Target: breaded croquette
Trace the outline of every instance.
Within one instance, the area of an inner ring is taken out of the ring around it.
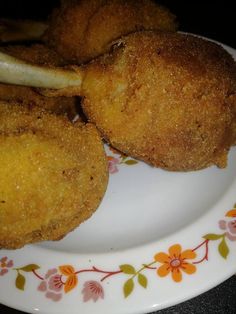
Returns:
[[[176,31],[177,27],[176,18],[168,9],[149,0],[112,0],[108,1],[102,0],[71,0],[69,1],[62,1],[61,8],[55,9],[49,21],[49,26],[45,33],[43,39],[45,43],[57,51],[66,60],[78,64],[86,62],[108,51],[110,46],[111,41],[115,40],[126,34],[144,29],[153,30],[159,30]]]
[[[233,133],[235,117],[233,108],[236,108],[236,99],[230,99],[229,95],[236,95],[236,65],[233,59],[223,48],[216,44],[190,35],[167,33],[139,32],[123,38],[114,43],[113,52],[93,62],[86,67],[86,77],[82,86],[82,92],[84,99],[82,106],[90,122],[94,123],[103,135],[114,147],[127,154],[164,169],[185,171],[201,169],[215,164],[220,167],[225,167],[227,162],[227,153],[233,142]]]
[[[13,104],[0,103],[0,142],[1,146],[0,159],[0,248],[19,248],[26,244],[46,240],[56,240],[60,239],[90,217],[100,204],[106,189],[108,179],[106,158],[101,140],[95,127],[90,124],[85,125],[81,123],[72,124],[64,117],[51,114],[38,108],[30,109]]]

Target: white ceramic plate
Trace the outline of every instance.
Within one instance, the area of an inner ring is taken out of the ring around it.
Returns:
[[[104,199],[96,213],[84,224],[61,241],[29,245],[22,249],[14,251],[0,250],[0,303],[31,313],[64,314],[75,313],[128,314],[149,312],[173,305],[191,298],[219,284],[236,272],[236,193],[236,148],[231,149],[227,168],[223,170],[213,167],[196,172],[182,173],[169,172],[153,168],[141,162],[136,163],[129,158],[124,157],[107,149],[111,173],[108,189]],[[226,47],[235,57],[236,51]]]

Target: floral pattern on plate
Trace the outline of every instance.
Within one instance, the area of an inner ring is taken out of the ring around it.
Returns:
[[[119,172],[119,166],[122,165],[126,165],[130,166],[135,165],[139,162],[133,159],[132,159],[123,153],[117,150],[110,146],[109,145],[109,149],[112,154],[107,155],[108,165],[109,173],[112,174]]]
[[[129,264],[124,264],[120,265],[114,270],[101,269],[95,266],[81,269],[76,269],[74,266],[65,264],[48,270],[43,275],[39,265],[35,264],[28,264],[19,268],[13,267],[15,263],[6,256],[0,258],[0,276],[4,276],[11,271],[16,271],[15,287],[20,290],[24,291],[26,282],[26,276],[33,275],[39,282],[37,288],[39,292],[44,294],[45,297],[55,302],[60,301],[65,295],[73,290],[79,285],[83,285],[82,293],[83,301],[86,302],[91,301],[96,302],[105,298],[105,294],[103,282],[109,278],[124,275],[123,294],[126,299],[134,290],[136,284],[146,289],[148,286],[148,276],[150,276],[150,272],[155,271],[156,276],[163,278],[170,275],[174,283],[178,283],[184,280],[185,275],[194,275],[197,271],[197,265],[208,261],[209,245],[212,242],[217,242],[219,255],[226,260],[231,250],[227,243],[236,241],[236,203],[233,209],[226,212],[225,219],[218,222],[219,228],[225,232],[221,233],[209,233],[203,236],[203,241],[194,248],[182,248],[180,243],[171,244],[166,252],[159,252],[155,253],[151,262],[142,264],[139,270]],[[83,282],[82,272],[89,274],[89,279]],[[204,254],[198,254],[201,247]]]

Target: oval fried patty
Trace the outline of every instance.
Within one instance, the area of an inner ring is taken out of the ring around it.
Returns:
[[[8,105],[0,102],[0,143],[1,147],[0,158],[0,248],[19,248],[26,244],[44,240],[56,240],[61,238],[91,216],[101,202],[107,186],[108,179],[107,164],[102,142],[94,125],[78,123],[74,126],[65,117],[58,117],[46,112],[35,109],[31,110],[15,105]]]

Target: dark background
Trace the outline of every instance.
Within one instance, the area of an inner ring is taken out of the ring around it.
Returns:
[[[180,26],[180,30],[203,35],[210,38],[218,40],[231,46],[236,48],[235,23],[236,18],[235,16],[234,1],[225,0],[223,1],[209,1],[211,0],[199,1],[193,0],[189,1],[185,0],[158,0],[157,2],[166,6],[177,16]],[[0,0],[0,17],[26,18],[35,19],[45,19],[50,13],[53,7],[54,7],[61,1],[57,0],[44,1],[42,0]]]
[[[214,39],[230,46],[236,49],[236,19],[235,10],[233,6],[233,1],[187,1],[161,0],[157,2],[168,7],[178,18],[180,31],[190,32]],[[236,314],[236,275],[221,284],[221,285],[202,295],[191,300],[165,310],[159,311],[158,314]],[[32,1],[20,0],[0,0],[0,17],[39,19],[46,19],[53,7],[60,2],[55,0],[48,1],[30,0]],[[20,314],[21,312],[0,305],[0,313],[5,314]]]

